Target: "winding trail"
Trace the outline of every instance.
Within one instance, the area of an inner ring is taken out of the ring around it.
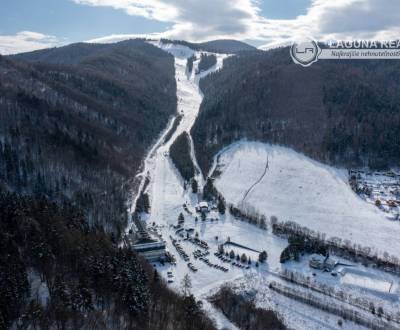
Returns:
[[[204,178],[198,164],[190,131],[197,117],[203,97],[199,87],[199,83],[200,79],[222,68],[223,60],[229,55],[215,54],[217,58],[217,64],[212,67],[208,70],[196,75],[195,73],[199,63],[200,53],[182,45],[165,44],[158,42],[152,42],[152,44],[168,52],[174,56],[175,60],[175,71],[177,87],[178,111],[182,118],[171,138],[167,142],[165,139],[172,127],[176,116],[172,118],[166,128],[155,143],[148,153],[144,161],[143,167],[143,171],[135,177],[140,182],[131,202],[130,213],[135,211],[137,201],[140,195],[145,190],[150,192],[151,204],[151,218],[162,218],[165,214],[165,198],[167,194],[171,197],[182,199],[178,205],[180,205],[188,199],[193,199],[193,196],[189,196],[185,190],[183,181],[173,165],[168,155],[170,147],[181,133],[187,132],[190,138],[191,148],[190,152],[192,160],[196,170],[195,178],[201,188],[204,184]],[[196,55],[198,59],[194,61],[192,73],[188,73],[186,68],[187,60],[191,55]],[[150,179],[150,185],[145,187],[146,178]],[[171,185],[175,186],[172,192],[168,190]],[[127,229],[129,229],[131,224],[129,224]]]
[[[246,202],[245,201],[245,200],[254,188],[262,181],[266,174],[268,170],[269,166],[269,158],[267,155],[267,158],[266,165],[262,174],[258,180],[252,184],[248,190],[245,193],[241,202],[242,203]]]

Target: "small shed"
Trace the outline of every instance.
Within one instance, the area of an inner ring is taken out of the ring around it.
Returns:
[[[196,207],[196,211],[198,212],[205,213],[209,212],[209,206],[207,202],[203,201],[199,203]]]

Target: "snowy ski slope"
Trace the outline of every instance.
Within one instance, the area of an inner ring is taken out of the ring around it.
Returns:
[[[329,237],[338,237],[366,247],[371,247],[381,254],[385,251],[392,255],[400,256],[400,222],[392,222],[385,217],[383,212],[359,198],[351,189],[346,180],[346,171],[324,165],[288,148],[260,143],[242,141],[232,145],[224,150],[219,154],[217,167],[222,170],[222,174],[216,181],[216,187],[225,197],[227,201],[236,205],[242,202],[246,194],[245,203],[254,207],[260,212],[268,216],[276,215],[279,221],[294,221],[301,225],[318,232],[324,233]],[[267,160],[269,166],[265,172]],[[258,182],[250,191],[249,188]]]

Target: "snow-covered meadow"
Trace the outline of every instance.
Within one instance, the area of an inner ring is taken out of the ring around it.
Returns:
[[[387,219],[384,213],[372,205],[367,203],[352,191],[347,181],[347,171],[324,165],[288,148],[255,142],[242,141],[232,145],[221,152],[216,158],[218,162],[217,167],[222,173],[216,180],[215,184],[218,190],[222,193],[229,203],[236,205],[250,205],[266,216],[276,216],[279,221],[293,221],[312,230],[323,233],[328,237],[337,237],[365,247],[370,247],[382,254],[386,251],[391,255],[400,256],[400,224]],[[267,161],[269,166],[265,172]]]

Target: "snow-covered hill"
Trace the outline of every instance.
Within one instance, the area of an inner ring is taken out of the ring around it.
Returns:
[[[254,207],[262,213],[268,216],[276,215],[279,221],[294,221],[301,225],[318,232],[324,233],[329,237],[340,237],[343,241],[348,240],[361,246],[375,248],[380,254],[385,251],[395,256],[400,256],[400,225],[385,218],[384,213],[361,199],[353,192],[347,182],[346,171],[324,165],[313,160],[288,148],[253,142],[238,142],[223,150],[218,157],[218,167],[223,173],[216,181],[216,187],[225,197],[227,201],[236,205],[243,202]],[[265,172],[267,161],[269,166]]]

